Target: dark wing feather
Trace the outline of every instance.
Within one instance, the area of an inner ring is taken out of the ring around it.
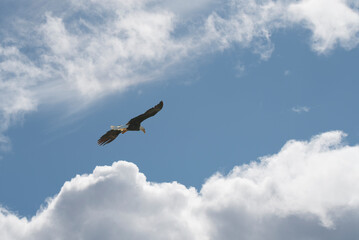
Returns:
[[[121,130],[110,130],[100,138],[97,143],[100,145],[104,145],[109,143],[113,141],[121,132]]]
[[[134,125],[139,124],[143,121],[150,117],[154,116],[156,114],[162,109],[163,105],[163,101],[160,102],[160,103],[146,111],[146,112],[136,117],[131,119],[127,124],[130,125]]]

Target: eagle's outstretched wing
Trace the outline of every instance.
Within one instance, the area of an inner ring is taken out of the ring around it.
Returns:
[[[131,119],[127,124],[128,125],[140,125],[140,123],[148,118],[153,116],[159,112],[162,109],[163,105],[163,101],[159,101],[161,102],[157,104],[157,105],[151,108],[144,113],[136,117]]]
[[[110,130],[99,139],[97,143],[100,145],[104,145],[109,143],[113,141],[121,132],[121,130],[112,130],[114,129]]]

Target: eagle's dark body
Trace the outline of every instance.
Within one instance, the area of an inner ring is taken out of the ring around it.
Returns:
[[[121,126],[111,126],[112,129],[110,130],[99,139],[98,142],[99,145],[104,145],[109,143],[113,141],[120,133],[124,133],[128,131],[137,131],[142,130],[145,134],[145,129],[141,126],[141,122],[145,120],[150,117],[154,116],[156,114],[162,109],[163,105],[163,101],[160,101],[160,103],[146,111],[146,112],[136,117],[131,119],[126,125],[125,127]]]

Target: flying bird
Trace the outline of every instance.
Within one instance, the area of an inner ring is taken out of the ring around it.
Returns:
[[[113,141],[118,135],[122,133],[123,134],[127,132],[128,131],[143,131],[145,134],[145,129],[142,125],[141,127],[141,122],[153,116],[159,112],[162,109],[163,105],[163,101],[160,101],[157,105],[149,109],[144,113],[138,116],[131,119],[126,125],[112,126],[111,125],[111,130],[110,130],[101,137],[97,142],[100,145],[104,145],[109,143]]]

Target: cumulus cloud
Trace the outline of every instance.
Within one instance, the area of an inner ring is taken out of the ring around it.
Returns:
[[[263,157],[258,161],[235,167],[228,175],[215,174],[206,181],[199,192],[194,188],[188,188],[178,182],[164,183],[156,183],[147,181],[145,176],[134,164],[122,161],[116,162],[111,166],[96,167],[92,174],[79,175],[64,184],[59,194],[48,200],[48,204],[30,219],[22,218],[2,209],[0,215],[0,234],[3,239],[19,240],[65,239],[116,239],[120,236],[125,239],[282,239],[356,239],[359,233],[356,225],[359,219],[359,147],[346,145],[343,141],[345,134],[339,131],[334,131],[315,136],[309,141],[289,140],[278,153]]]
[[[299,1],[283,0],[232,0],[224,4],[218,0],[184,1],[152,0],[118,1],[110,0],[102,1],[96,0],[62,1],[57,4],[42,0],[36,0],[23,6],[27,11],[16,11],[18,17],[9,16],[12,22],[2,21],[0,33],[0,94],[1,98],[0,107],[0,142],[9,142],[3,134],[13,121],[23,118],[24,113],[36,110],[39,104],[65,103],[69,100],[85,106],[102,97],[118,92],[124,91],[134,86],[164,78],[166,72],[191,60],[209,53],[227,49],[235,45],[250,49],[264,60],[268,60],[275,48],[271,40],[272,34],[279,29],[288,28],[295,26],[305,27],[312,32],[312,48],[319,53],[325,53],[337,46],[350,49],[358,45],[359,18],[357,1],[332,0],[303,0]]]
[[[348,49],[355,47],[359,42],[358,34],[359,32],[359,14],[357,9],[351,8],[347,1],[343,0],[304,0],[297,3],[294,3],[289,6],[289,12],[291,15],[293,21],[303,21],[307,27],[311,30],[313,34],[312,38],[314,50],[323,53],[334,48],[336,44]]]

